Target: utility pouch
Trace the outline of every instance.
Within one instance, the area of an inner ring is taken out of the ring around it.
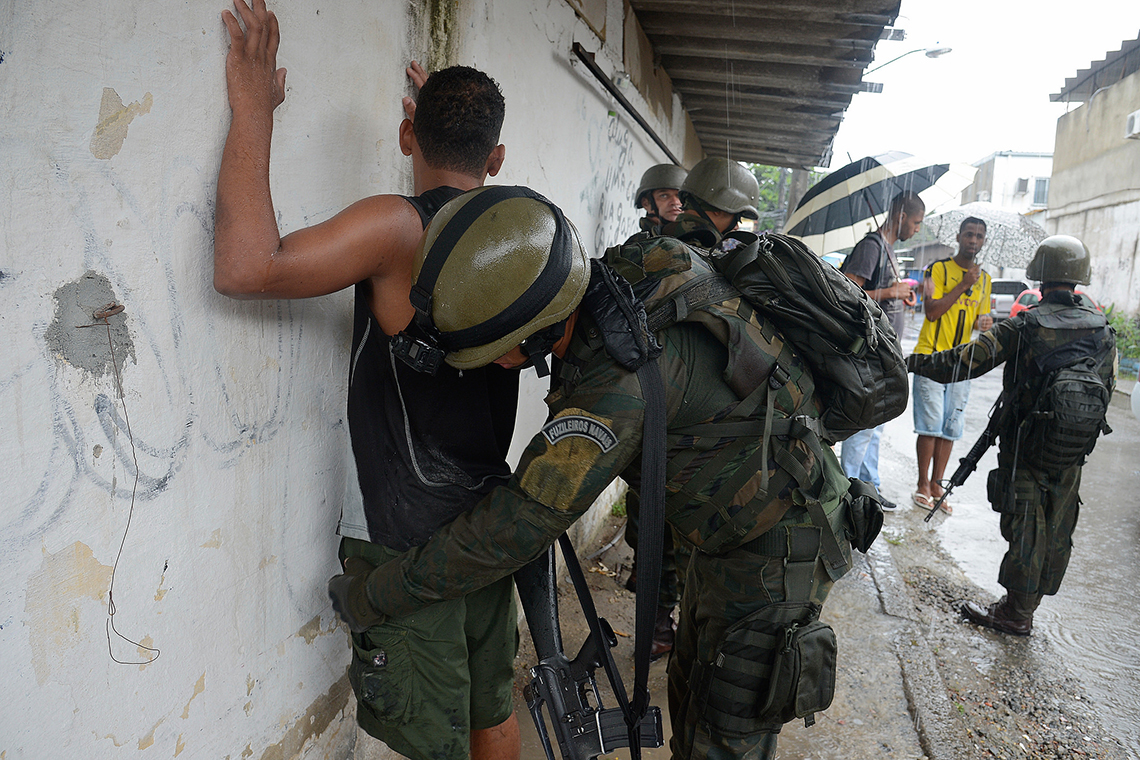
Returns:
[[[866,554],[881,530],[884,520],[880,494],[872,484],[856,479],[850,479],[850,487],[846,499],[844,523],[845,534],[854,549]]]
[[[784,723],[801,716],[810,727],[814,722],[814,714],[830,706],[834,693],[837,648],[835,635],[830,626],[818,620],[820,605],[796,602],[772,604],[755,612],[728,628],[711,664],[699,663],[693,680],[701,706],[702,719],[718,734],[732,738],[741,738],[760,732],[778,732]]]
[[[1039,488],[1032,478],[1013,479],[1009,470],[1002,468],[997,468],[990,471],[987,478],[987,496],[994,511],[999,513],[1021,515],[1033,513],[1036,509],[1039,499]]]

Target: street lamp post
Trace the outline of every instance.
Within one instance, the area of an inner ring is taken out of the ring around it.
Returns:
[[[864,76],[878,70],[907,56],[919,52],[924,52],[927,58],[937,58],[952,52],[952,48],[948,47],[937,47],[933,48],[921,48],[912,50],[902,54],[882,64],[864,72]]]

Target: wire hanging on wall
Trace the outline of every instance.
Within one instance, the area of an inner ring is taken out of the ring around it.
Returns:
[[[109,656],[115,663],[129,665],[145,665],[153,662],[162,654],[160,649],[148,646],[125,636],[116,629],[114,618],[118,610],[114,600],[114,587],[118,566],[132,521],[139,479],[139,469],[136,450],[131,431],[127,406],[114,350],[109,318],[123,312],[125,307],[113,301],[93,313],[94,323],[86,325],[78,325],[76,328],[106,327],[112,367],[114,373],[117,394],[122,404],[124,419],[134,465],[134,477],[127,520],[113,566],[108,591],[108,615],[106,623],[106,631]],[[112,633],[120,639],[140,649],[153,654],[148,660],[122,660],[115,656],[112,643]]]

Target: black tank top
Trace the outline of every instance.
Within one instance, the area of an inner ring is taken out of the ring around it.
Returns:
[[[444,364],[435,377],[415,371],[391,354],[389,337],[383,331],[369,308],[371,284],[367,279],[356,285],[348,406],[349,427],[370,541],[401,551],[422,544],[441,526],[476,503],[493,488],[505,482],[512,473],[505,460],[512,437],[518,396],[519,372],[492,365],[462,372]],[[439,208],[462,191],[443,186],[407,200],[417,209],[425,227]]]

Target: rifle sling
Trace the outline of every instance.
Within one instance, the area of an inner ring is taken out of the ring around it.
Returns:
[[[666,425],[664,384],[656,360],[650,360],[637,370],[646,407],[643,425],[640,529],[637,548],[638,574],[635,620],[635,668],[633,697],[630,701],[603,633],[594,603],[571,541],[566,533],[559,537],[559,544],[585,617],[602,653],[603,665],[628,728],[630,758],[640,760],[640,723],[649,708],[648,674],[650,661],[650,647],[654,628],[661,572],[661,557],[664,527],[664,509]]]

